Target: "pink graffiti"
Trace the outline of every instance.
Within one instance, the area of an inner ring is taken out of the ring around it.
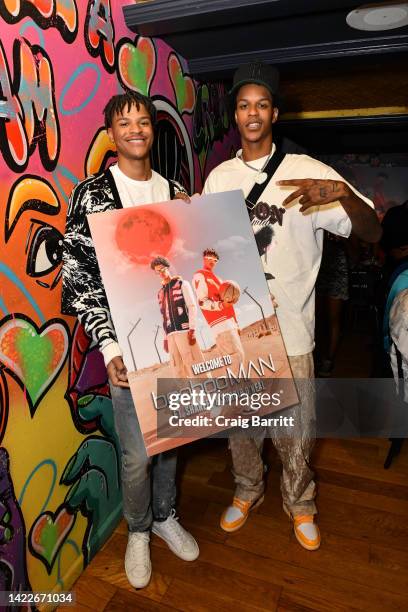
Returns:
[[[20,171],[26,167],[29,157],[38,145],[42,164],[48,170],[52,170],[57,163],[60,147],[60,133],[55,101],[53,71],[51,62],[46,52],[37,45],[30,45],[25,39],[14,41],[14,56],[16,63],[14,70],[16,78],[12,81],[4,49],[0,40],[0,84],[1,90],[0,111],[0,148],[4,158],[9,167],[16,171]]]
[[[90,0],[89,3],[85,23],[85,43],[90,54],[94,57],[100,56],[105,69],[110,72],[113,72],[115,64],[114,28],[111,11],[110,0]]]
[[[0,15],[6,21],[10,23],[15,23],[28,16],[32,18],[41,28],[46,29],[50,27],[56,27],[59,31],[66,42],[71,42],[75,39],[78,27],[78,14],[75,0],[0,0]]]

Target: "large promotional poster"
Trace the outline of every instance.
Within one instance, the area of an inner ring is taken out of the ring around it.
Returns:
[[[244,428],[274,424],[283,417],[267,419],[262,417],[296,403],[297,397],[279,328],[241,191],[192,197],[190,204],[182,200],[133,207],[89,215],[89,222],[117,336],[122,350],[133,398],[148,454],[152,455],[193,440],[236,426]]]

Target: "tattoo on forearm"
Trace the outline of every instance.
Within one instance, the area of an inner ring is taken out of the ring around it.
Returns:
[[[335,182],[333,184],[333,192],[337,191],[338,189],[338,184],[339,183]]]
[[[327,192],[326,188],[320,188],[320,197],[322,198],[326,198],[327,196]]]

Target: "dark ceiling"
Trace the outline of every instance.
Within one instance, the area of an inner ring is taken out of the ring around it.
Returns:
[[[198,78],[227,78],[237,65],[253,58],[260,58],[269,63],[289,65],[331,58],[351,58],[392,53],[406,53],[408,49],[408,26],[392,30],[368,32],[354,29],[346,24],[346,14],[365,3],[348,0],[209,0],[202,1],[180,0],[151,0],[123,7],[125,19],[130,30],[145,36],[158,36],[164,40],[187,60],[191,74]]]
[[[327,127],[332,126],[334,135],[338,127],[342,126],[341,137],[347,139],[348,129],[354,140],[354,148],[358,147],[359,132],[370,132],[373,146],[405,148],[408,136],[408,26],[384,31],[362,31],[349,27],[346,22],[346,14],[365,3],[351,0],[200,0],[149,0],[125,6],[123,10],[128,27],[139,35],[160,37],[186,59],[190,74],[198,80],[225,80],[227,85],[235,68],[240,64],[255,59],[279,65],[285,103],[279,124],[296,138],[302,131],[308,141],[316,141],[317,147]],[[338,146],[340,136],[336,135],[332,146]],[[377,1],[377,6],[390,3]]]

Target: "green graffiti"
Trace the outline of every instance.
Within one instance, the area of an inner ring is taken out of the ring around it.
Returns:
[[[84,440],[76,452],[69,460],[62,475],[60,482],[71,486],[65,497],[65,504],[71,512],[81,511],[88,519],[88,526],[83,547],[85,563],[89,561],[101,546],[106,538],[111,533],[106,533],[106,527],[113,523],[121,517],[120,450],[119,443],[114,427],[112,405],[111,400],[104,396],[86,395],[78,400],[79,414],[82,420],[91,421],[98,419],[100,431],[111,439],[100,436],[90,436]]]

